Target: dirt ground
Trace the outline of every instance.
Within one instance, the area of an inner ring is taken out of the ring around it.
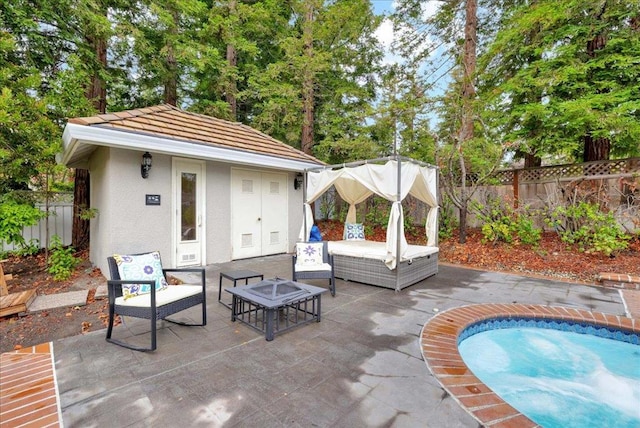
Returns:
[[[99,269],[92,268],[85,254],[78,254],[83,260],[70,280],[61,282],[54,281],[46,269],[44,253],[35,256],[21,257],[9,257],[3,264],[4,273],[13,275],[13,280],[7,281],[9,293],[32,289],[36,289],[38,295],[52,294],[85,289],[89,290],[87,304],[83,306],[64,307],[32,313],[15,315],[0,318],[0,352],[5,352],[99,329],[106,328],[108,309],[106,299],[94,299],[96,287],[105,281]]]
[[[11,257],[3,263],[4,272],[14,277],[8,283],[9,293],[34,288],[39,295],[86,289],[90,290],[86,306],[65,307],[24,315],[16,315],[0,318],[0,352],[5,352],[70,336],[106,328],[107,318],[107,299],[96,300],[94,296],[96,287],[105,282],[101,272],[91,267],[86,254],[79,254],[83,261],[69,281],[55,282],[47,272],[44,254],[27,257]],[[486,270],[510,272],[526,275],[534,275],[567,281],[594,284],[600,271],[640,275],[640,241],[636,239],[628,249],[610,257],[597,254],[585,254],[563,244],[554,233],[545,234],[537,249],[522,245],[494,244],[484,244],[480,231],[470,230],[465,244],[457,244],[457,237],[440,241],[440,261]],[[320,228],[325,240],[341,239],[342,225],[334,222],[321,224]],[[375,230],[368,239],[385,241],[385,231]],[[408,237],[410,242],[418,238]]]

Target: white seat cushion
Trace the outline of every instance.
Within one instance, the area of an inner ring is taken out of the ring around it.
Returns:
[[[156,291],[156,307],[168,304],[186,297],[192,296],[203,292],[202,286],[192,285],[168,285],[165,289]],[[144,307],[151,307],[151,293],[130,297],[125,300],[122,296],[115,299],[115,304],[121,306]]]
[[[321,263],[323,264],[315,265],[300,265],[296,264],[295,267],[295,271],[297,272],[314,271],[331,271],[332,268],[330,264],[326,263]]]

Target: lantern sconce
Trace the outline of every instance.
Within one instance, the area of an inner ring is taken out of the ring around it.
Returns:
[[[300,189],[303,185],[303,181],[304,182],[302,173],[297,173],[294,179],[293,185],[294,183],[294,189],[296,190]]]
[[[152,164],[152,157],[150,153],[149,152],[145,152],[142,157],[141,171],[141,175],[143,179],[144,179],[148,178],[149,172],[151,168]]]

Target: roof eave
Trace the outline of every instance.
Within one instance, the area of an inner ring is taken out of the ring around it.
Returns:
[[[80,125],[69,122],[64,129],[63,138],[63,151],[58,163],[73,167],[86,164],[86,160],[77,155],[78,149],[83,144],[144,151],[155,153],[208,160],[220,161],[239,164],[268,167],[296,171],[303,171],[307,168],[320,165],[313,162],[285,158],[211,146],[197,143],[172,139],[93,126]]]

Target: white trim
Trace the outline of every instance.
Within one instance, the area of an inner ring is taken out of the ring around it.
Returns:
[[[270,155],[264,155],[185,141],[111,129],[107,129],[96,126],[90,126],[67,123],[63,133],[63,153],[59,163],[66,165],[72,165],[81,161],[83,159],[74,159],[74,155],[80,146],[85,144],[129,149],[169,155],[175,155],[205,160],[212,160],[247,165],[275,168],[294,171],[303,171],[307,168],[318,167],[317,163],[287,159]]]

